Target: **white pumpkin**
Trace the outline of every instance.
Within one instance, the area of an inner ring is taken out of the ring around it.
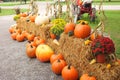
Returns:
[[[49,17],[47,16],[37,16],[35,20],[35,24],[37,25],[48,24],[49,22]]]

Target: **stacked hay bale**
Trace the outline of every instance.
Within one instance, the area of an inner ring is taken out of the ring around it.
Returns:
[[[102,63],[89,64],[90,62],[94,57],[91,51],[91,49],[90,45],[86,45],[85,46],[84,41],[83,39],[75,38],[74,36],[70,37],[66,34],[63,33],[61,36],[59,43],[60,43],[59,50],[60,53],[62,53],[65,59],[68,64],[72,64],[79,72],[79,76],[80,76],[85,73],[91,74],[97,78],[97,80],[120,80],[120,72],[119,68],[120,70],[120,65],[115,65],[113,66],[109,69],[106,68],[107,63],[101,64]]]
[[[53,24],[49,24],[38,26],[33,22],[27,21],[27,19],[26,18],[22,18],[18,20],[17,21],[17,28],[18,28],[23,31],[25,30],[26,31],[29,33],[31,32],[32,33],[36,35],[36,36],[40,36],[42,39],[47,40],[49,37],[50,39],[50,34],[49,30],[52,25]]]

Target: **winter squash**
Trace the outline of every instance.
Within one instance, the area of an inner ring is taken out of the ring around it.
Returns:
[[[26,39],[28,34],[27,31],[22,31],[21,35],[22,34]]]
[[[81,23],[76,25],[75,30],[74,28],[74,33],[75,37],[84,39],[85,38],[86,38],[90,35],[91,31],[91,29],[89,25],[87,23],[86,25],[84,21]]]
[[[99,34],[96,34],[94,33],[90,35],[90,39],[93,41],[95,38],[99,38],[103,37]]]
[[[32,58],[36,57],[35,50],[36,52],[36,47],[31,45],[27,47],[26,48],[26,53],[28,57]]]
[[[62,71],[62,76],[64,80],[78,80],[78,71],[73,67],[74,66],[68,65],[64,67]]]
[[[25,38],[23,34],[19,34],[16,36],[16,40],[20,42],[25,40],[23,39]]]
[[[47,16],[37,16],[35,19],[35,24],[37,25],[48,24],[49,22],[49,17]]]
[[[75,24],[71,22],[72,23],[67,23],[65,26],[64,31],[66,34],[70,32],[70,31],[74,31],[75,25]]]
[[[57,59],[59,60],[54,61],[51,67],[53,72],[56,74],[61,74],[63,68],[67,65],[65,61],[63,60]]]
[[[80,80],[95,80],[97,79],[93,76],[89,76],[88,74],[83,74],[80,78]]]
[[[36,51],[36,55],[37,59],[41,61],[42,62],[46,62],[50,61],[50,57],[54,54],[54,52],[51,47],[45,44],[41,44],[37,47]]]
[[[58,54],[53,54],[50,58],[50,63],[52,64],[54,61],[59,59],[64,60],[64,58],[62,54],[60,53]]]

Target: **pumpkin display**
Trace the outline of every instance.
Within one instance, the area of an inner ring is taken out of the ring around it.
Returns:
[[[64,67],[62,71],[62,76],[64,80],[78,80],[78,71],[73,67],[74,66],[68,65]]]
[[[49,22],[49,17],[47,16],[37,16],[35,19],[35,24],[37,25],[48,24]]]
[[[53,54],[50,58],[50,63],[52,64],[54,61],[59,59],[64,60],[64,58],[62,54],[60,53],[58,54]]]
[[[76,25],[75,30],[74,28],[74,33],[75,37],[84,39],[85,38],[86,38],[90,35],[91,31],[91,29],[89,25],[87,23],[86,25],[84,21]]]
[[[18,33],[14,31],[11,35],[11,38],[14,40],[16,40],[16,35],[17,37]]]
[[[16,36],[16,40],[20,42],[24,41],[24,37],[25,38],[23,34],[19,34]]]
[[[65,26],[64,31],[66,34],[72,31],[73,33],[75,26],[75,24],[71,22],[72,23],[67,23]]]
[[[42,62],[46,62],[50,61],[50,57],[54,54],[54,52],[51,47],[45,44],[41,44],[37,47],[36,51],[36,55],[37,59],[41,61]]]
[[[53,72],[56,74],[61,74],[63,68],[67,65],[65,61],[63,60],[57,59],[59,60],[54,61],[51,67]]]
[[[31,45],[27,47],[26,48],[26,53],[28,57],[32,58],[36,57],[35,50],[36,52],[36,47]]]
[[[80,80],[95,80],[97,79],[93,76],[89,76],[88,74],[83,74],[80,78]]]
[[[27,38],[29,41],[33,41],[35,36],[35,35],[31,33],[27,35]]]

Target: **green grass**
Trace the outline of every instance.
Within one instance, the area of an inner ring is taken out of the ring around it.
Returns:
[[[22,4],[19,2],[2,2],[4,3],[0,3],[0,6],[10,6],[21,5],[25,5],[25,3],[23,1]],[[28,1],[27,4],[29,3]]]
[[[105,32],[109,34],[110,34],[111,39],[112,39],[115,44],[116,50],[116,52],[119,58],[120,58],[120,19],[119,21],[120,17],[120,11],[105,11],[105,14],[107,17],[105,28]],[[90,26],[94,29],[96,27],[99,21],[98,18],[97,19],[98,22],[94,23],[90,23]],[[88,14],[84,14],[82,18],[83,19],[89,21],[89,19],[87,15]]]
[[[2,9],[0,15],[0,16],[11,15],[15,14],[15,10],[11,9]],[[28,9],[21,9],[21,12],[24,12]]]

